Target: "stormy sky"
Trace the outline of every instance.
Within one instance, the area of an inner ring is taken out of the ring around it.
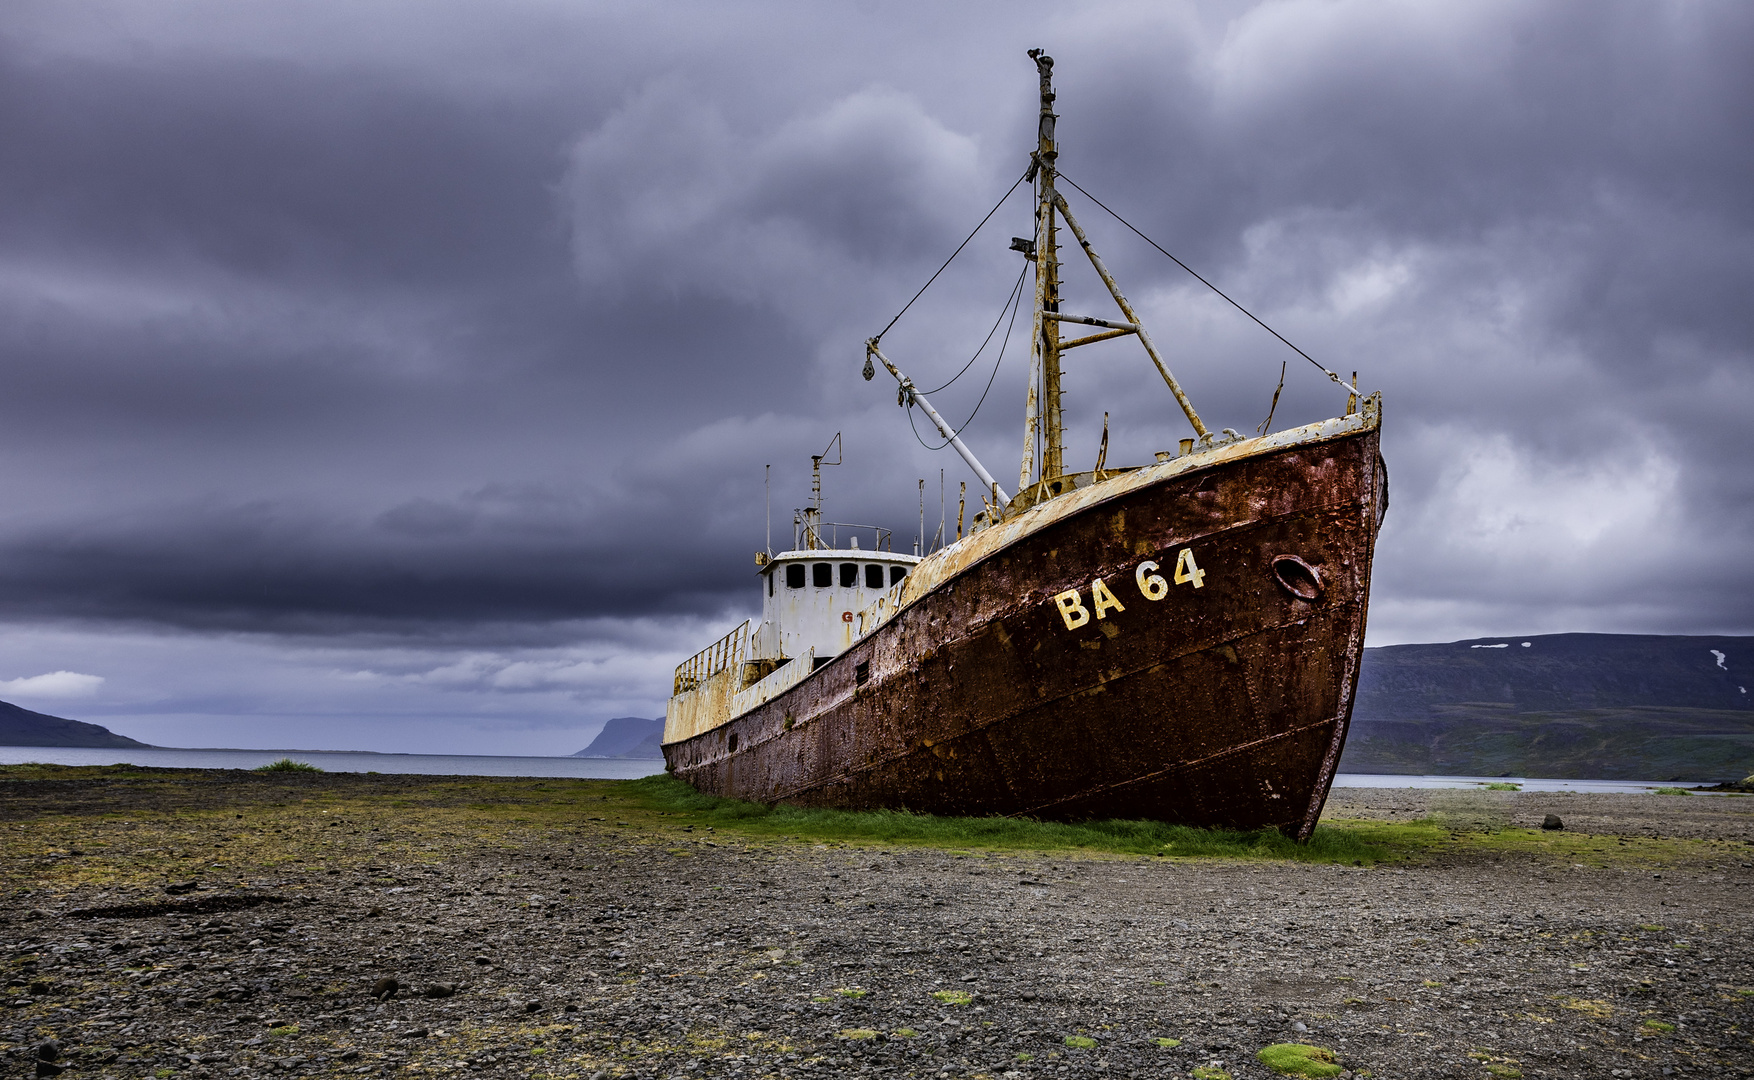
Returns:
[[[881,329],[1027,165],[1036,108],[1031,46],[1055,55],[1064,172],[1321,361],[1384,393],[1392,499],[1372,591],[1372,644],[1553,631],[1754,633],[1754,66],[1754,9],[1743,3],[1396,3],[1371,0],[1140,4],[341,2],[8,2],[0,29],[0,698],[164,745],[571,753],[610,715],[661,715],[673,665],[756,610],[753,552],[765,544],[763,466],[771,465],[775,546],[808,493],[809,457],[842,432],[847,463],[824,472],[828,518],[886,525],[911,548],[926,478],[929,534],[969,470],[916,439],[887,379],[861,380],[862,340]],[[1338,414],[1345,399],[1311,367],[1075,193],[1072,203],[1209,423],[1249,433],[1264,419],[1283,360],[1290,363],[1275,428]],[[1031,230],[1021,190],[885,339],[887,352],[927,388],[954,376],[995,324],[1022,264],[1007,242]],[[1188,432],[1141,351],[1123,340],[1068,359],[1069,466],[1089,468],[1108,411],[1114,464],[1144,461]],[[992,371],[1001,336],[935,402],[959,425],[993,384],[965,437],[1008,488],[1017,478],[1026,328]],[[1095,281],[1073,268],[1069,306],[1101,315]]]

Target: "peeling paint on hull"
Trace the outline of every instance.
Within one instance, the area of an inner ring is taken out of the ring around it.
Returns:
[[[1278,827],[1303,840],[1315,826],[1343,746],[1362,652],[1374,542],[1387,498],[1374,408],[1369,419],[1305,440],[1254,440],[1246,451],[1216,452],[1202,466],[1142,473],[1071,495],[1037,528],[1019,528],[998,548],[944,576],[833,660],[787,691],[714,729],[664,747],[672,772],[705,792],[754,801],[970,815],[1022,815],[1052,819],[1139,818],[1234,828]],[[1167,580],[1184,548],[1203,573],[1202,584],[1170,584],[1157,601],[1139,564],[1150,559]],[[1088,617],[1080,624],[1056,598],[1075,590]],[[1118,604],[1090,614],[1096,578]]]

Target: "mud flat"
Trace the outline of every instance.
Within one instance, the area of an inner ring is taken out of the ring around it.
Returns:
[[[1282,1041],[1327,1047],[1350,1073],[1379,1077],[1726,1076],[1754,1074],[1749,882],[1754,881],[1754,798],[1343,790],[1330,802],[1328,827],[1364,836],[1378,854],[1356,866],[1251,858],[1170,858],[1072,850],[963,849],[759,834],[720,816],[657,808],[621,782],[11,767],[0,771],[0,959],[6,970],[0,1041],[14,1074],[151,1078],[425,1074],[579,1078],[705,1076],[1267,1077],[1256,1051]],[[1530,829],[1550,812],[1565,818],[1565,830]]]

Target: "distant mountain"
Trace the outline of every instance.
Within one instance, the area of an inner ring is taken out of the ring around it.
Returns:
[[[0,702],[0,745],[20,747],[107,748],[146,748],[150,745],[114,733],[99,725],[66,719],[35,712],[9,703]]]
[[[1740,780],[1754,768],[1754,638],[1562,634],[1365,649],[1352,727],[1340,766],[1341,771],[1396,774],[1509,775],[1615,779]]]
[[[599,734],[588,747],[570,756],[584,758],[662,759],[661,742],[664,720],[623,717],[608,720]]]

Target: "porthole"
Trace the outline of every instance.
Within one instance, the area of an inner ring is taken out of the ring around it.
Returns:
[[[879,564],[866,564],[864,569],[865,575],[865,587],[869,589],[882,590],[885,586],[883,565]]]
[[[738,733],[733,732],[729,734],[728,747],[729,751],[734,752],[738,749],[739,739]]]
[[[801,563],[789,563],[786,567],[786,584],[789,589],[800,589],[805,587],[807,575],[805,565]]]
[[[833,586],[833,565],[829,563],[814,563],[812,567],[812,584],[818,588],[828,588]]]

